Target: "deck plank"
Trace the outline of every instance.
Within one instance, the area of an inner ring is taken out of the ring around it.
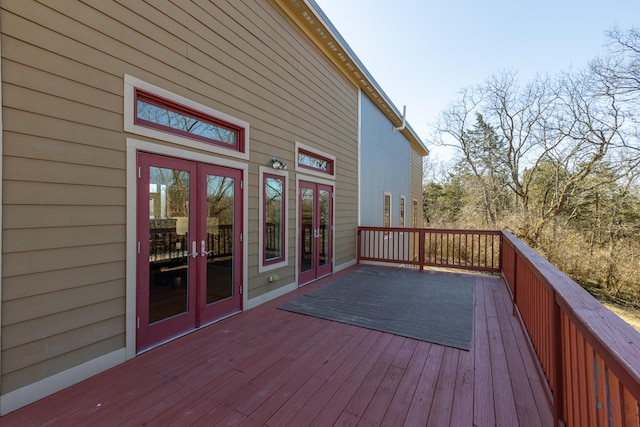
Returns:
[[[511,302],[505,283],[498,277],[477,276],[474,297],[474,326],[471,350],[466,351],[280,310],[278,306],[328,283],[332,278],[323,279],[275,300],[192,333],[147,352],[123,364],[1,418],[0,424],[9,426],[74,425],[230,425],[275,427],[285,425],[445,425],[550,425],[552,419],[545,387],[537,373],[537,362],[532,356],[518,319],[511,314]]]
[[[396,426],[403,425],[409,409],[427,359],[428,352],[433,344],[425,342],[417,342],[415,349],[405,371],[405,374],[401,380],[388,409],[382,421],[382,426],[392,427]]]
[[[521,326],[517,322],[516,318],[512,313],[512,303],[508,295],[496,287],[493,291],[502,335],[504,348],[506,352],[515,405],[520,425],[532,426],[544,426],[552,424],[552,418],[542,419],[536,404],[531,406],[530,401],[537,401],[542,405],[547,404],[542,385],[535,375],[536,367],[531,363],[525,363],[526,358],[531,355],[523,338],[518,338]]]
[[[476,295],[478,299],[475,306],[475,316],[476,322],[474,326],[474,341],[473,346],[475,347],[474,360],[474,425],[496,425],[493,387],[490,357],[489,336],[485,303],[488,293],[484,285],[476,286]]]
[[[491,375],[493,383],[493,396],[496,420],[496,425],[501,426],[511,426],[518,425],[518,419],[513,395],[513,391],[508,368],[507,358],[501,332],[493,290],[495,283],[494,281],[484,280],[482,285],[485,293],[485,307],[486,311],[487,327],[489,338],[489,348],[491,371]]]

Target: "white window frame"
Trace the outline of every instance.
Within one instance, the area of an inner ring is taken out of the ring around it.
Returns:
[[[289,198],[287,197],[288,191],[288,172],[284,170],[278,170],[264,166],[260,166],[259,171],[259,225],[259,234],[258,238],[259,250],[259,255],[258,272],[261,273],[270,271],[288,266],[289,253],[288,251],[289,231],[288,222]],[[265,201],[264,188],[264,173],[283,177],[284,181],[284,190],[283,199],[285,208],[283,214],[284,239],[283,252],[284,257],[283,261],[275,263],[264,264],[264,244],[266,236],[264,236],[264,223],[265,219],[264,206]]]
[[[392,218],[393,220],[392,211],[392,193],[387,191],[385,191],[383,197],[383,227],[392,227],[393,225]],[[386,209],[385,204],[387,197],[389,200],[389,225],[385,225],[385,219]]]
[[[124,74],[124,130],[131,133],[184,146],[217,154],[249,160],[250,148],[250,126],[248,122],[242,120],[192,100],[126,74]],[[244,129],[244,151],[242,152],[190,138],[152,128],[135,124],[135,94],[137,88],[160,97],[228,123],[235,125]]]
[[[335,180],[337,167],[336,157],[332,155],[296,141],[295,144],[295,168],[296,172],[297,172],[322,178]],[[319,156],[329,160],[333,163],[333,167],[331,173],[324,172],[310,168],[300,166],[298,163],[299,152],[300,150],[315,154]]]

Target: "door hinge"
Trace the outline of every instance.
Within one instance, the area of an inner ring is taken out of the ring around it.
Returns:
[[[244,286],[240,285],[239,290],[239,294],[242,295],[243,293],[243,287]]]
[[[142,178],[141,177],[141,167],[138,167],[138,179]]]
[[[240,180],[240,189],[243,190],[243,180]]]
[[[140,329],[140,317],[137,317],[137,329]]]
[[[139,240],[137,243],[137,253],[140,254],[141,250],[141,244]]]
[[[243,233],[241,233],[240,232],[239,237],[240,242],[243,242]]]

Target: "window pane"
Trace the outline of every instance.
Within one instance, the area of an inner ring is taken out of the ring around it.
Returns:
[[[406,198],[402,197],[400,199],[400,216],[399,220],[400,224],[400,227],[404,227],[405,225],[405,199]]]
[[[223,128],[189,115],[150,103],[142,100],[137,100],[137,115],[138,119],[148,121],[166,127],[220,142],[234,146],[236,145],[236,131]]]
[[[265,241],[264,256],[265,261],[271,261],[283,258],[284,254],[283,250],[284,246],[283,238],[284,214],[284,200],[283,196],[284,188],[284,179],[281,177],[270,177],[265,177],[264,186],[265,209],[264,213],[265,223],[264,237]]]
[[[323,170],[324,171],[329,172],[329,162],[320,158],[312,157],[304,153],[299,153],[298,160],[299,164],[305,166],[315,169]]]
[[[391,196],[386,194],[384,196],[384,227],[390,227],[391,223]]]

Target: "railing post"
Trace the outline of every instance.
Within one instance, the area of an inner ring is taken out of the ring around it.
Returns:
[[[565,424],[562,421],[564,409],[564,380],[563,376],[564,372],[563,366],[562,325],[562,312],[556,298],[556,292],[552,292],[553,302],[553,322],[552,326],[553,340],[554,381],[552,385],[553,401],[553,408],[554,426],[559,427]]]
[[[426,230],[424,229],[420,229],[419,240],[419,254],[418,254],[420,261],[420,271],[424,271],[425,261],[425,236]]]

